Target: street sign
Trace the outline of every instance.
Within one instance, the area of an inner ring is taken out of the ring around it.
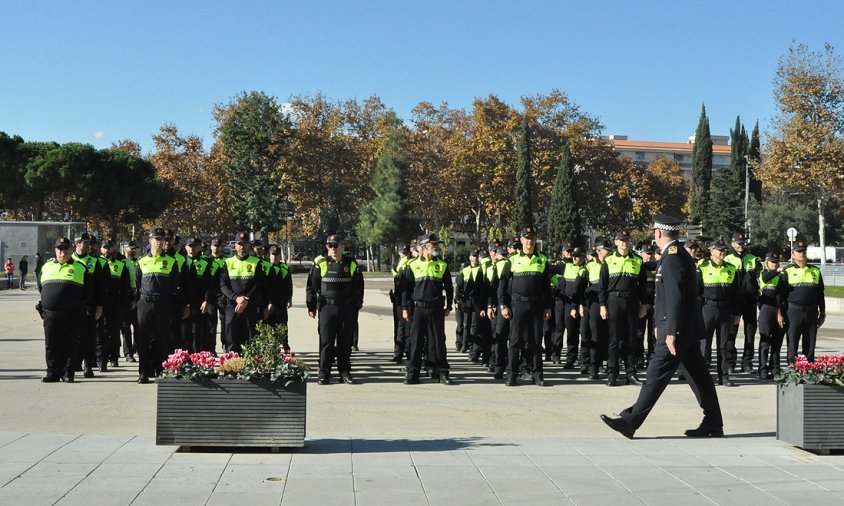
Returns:
[[[798,233],[797,229],[793,227],[792,227],[787,230],[787,234],[789,241],[795,241],[797,237],[797,233]]]
[[[687,237],[690,239],[695,239],[699,238],[702,234],[702,225],[687,225]]]

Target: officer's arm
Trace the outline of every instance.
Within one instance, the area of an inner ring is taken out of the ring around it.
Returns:
[[[509,262],[504,265],[498,285],[498,302],[501,307],[509,307],[511,303],[510,293],[510,285],[512,278]]]
[[[401,284],[400,291],[402,308],[406,310],[409,309],[412,299],[412,293],[414,285],[414,278],[412,269],[408,266],[403,271],[401,277]]]
[[[124,268],[121,275],[120,283],[119,298],[121,299],[120,302],[125,304],[130,301],[130,279],[128,271],[129,270]]]
[[[778,284],[780,296],[779,301],[781,313],[785,316],[787,311],[787,300],[789,295],[792,288],[788,282],[787,267],[780,275],[780,280]]]
[[[286,305],[288,303],[292,302],[293,290],[292,277],[292,273],[288,268],[286,276],[281,277],[282,292],[282,303]]]
[[[551,283],[552,270],[547,262],[546,263],[543,272],[543,296],[546,309],[553,309],[555,304],[553,290]]]
[[[740,286],[741,288],[739,277],[735,276],[732,283],[732,295],[733,299],[731,304],[733,316],[739,316],[742,314],[743,302],[743,298],[740,292]]]
[[[697,277],[697,295],[700,300],[703,296],[704,289],[703,274],[702,270],[699,268],[695,270],[695,274]]]
[[[453,306],[454,295],[454,291],[453,284],[448,264],[445,265],[443,277],[443,282],[446,298],[446,309],[451,310]]]
[[[142,279],[142,274],[139,260],[135,262],[134,266],[135,272],[136,286],[135,290],[136,292],[136,296],[140,294]]]
[[[639,298],[640,304],[644,304],[648,298],[647,281],[647,269],[643,267],[639,270],[638,279],[638,284]]]
[[[578,277],[576,281],[577,285],[574,293],[573,302],[579,305],[584,303],[585,292],[588,282],[588,272],[584,269]]]
[[[210,262],[206,267],[205,271],[202,277],[199,281],[201,289],[201,291],[198,295],[207,303],[213,303],[214,299],[214,293],[213,288],[211,283],[212,279],[210,272],[211,272],[211,267]]]
[[[356,301],[358,308],[362,307],[364,299],[364,279],[362,273],[358,265],[353,278],[353,284]],[[356,263],[353,260],[352,263]]]
[[[492,308],[497,307],[497,289],[499,284],[499,280],[497,272],[497,268],[494,263],[492,267],[493,271],[492,278],[489,283],[489,286],[487,292],[487,306]]]
[[[235,293],[231,285],[231,280],[228,271],[228,263],[224,263],[220,268],[220,290],[223,296],[232,303],[236,303],[236,300],[239,294]]]
[[[605,261],[601,266],[600,276],[599,283],[598,300],[601,306],[606,305],[608,297],[609,274],[608,267],[608,263]]]
[[[260,261],[256,265],[256,271],[254,276],[252,285],[248,291],[243,295],[251,300],[249,301],[251,302],[259,301],[264,292],[266,277]]]
[[[309,272],[306,287],[306,304],[309,312],[316,312],[317,310],[318,295],[321,281],[321,277],[318,266],[314,264]]]
[[[660,299],[665,302],[664,306],[665,310],[664,315],[655,315],[655,317],[663,318],[665,322],[665,336],[672,335],[678,339],[686,337],[679,335],[683,325],[685,317],[683,299],[683,286],[691,280],[684,279],[684,275],[694,275],[684,269],[683,261],[678,254],[664,256],[662,267],[662,285],[664,296]],[[659,337],[664,337],[661,331]]]
[[[463,300],[464,282],[462,270],[458,272],[455,280],[456,294],[456,300],[459,301]]]
[[[768,283],[773,279],[781,274],[776,270],[767,270],[767,269],[762,271],[761,275],[762,279],[763,282]]]
[[[83,285],[85,302],[88,305],[95,306],[95,301],[98,295],[96,286],[95,281],[95,277],[85,269]],[[82,264],[78,263],[78,267],[86,267]]]
[[[822,274],[819,270],[818,290],[819,312],[820,316],[825,316],[825,300],[824,291],[825,293],[824,285],[822,277]]]

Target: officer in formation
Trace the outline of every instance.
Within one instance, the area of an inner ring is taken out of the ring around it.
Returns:
[[[484,267],[480,262],[480,253],[477,249],[469,253],[469,264],[458,273],[455,283],[456,292],[455,297],[457,309],[463,313],[463,338],[469,353],[468,361],[476,363],[483,363],[485,367],[489,367],[489,360],[491,326],[487,317],[488,299],[488,281]]]
[[[780,357],[784,332],[784,318],[780,308],[780,256],[777,252],[771,252],[766,255],[759,278],[758,317],[758,325],[760,337],[759,346],[759,378],[769,380],[780,373]]]
[[[249,233],[242,231],[235,235],[235,255],[225,259],[224,267],[221,272],[220,287],[223,296],[226,300],[225,319],[225,334],[223,338],[226,352],[242,353],[242,345],[251,339],[254,335],[259,318],[264,286],[265,274],[261,264],[263,259],[251,254],[251,242]]]
[[[730,331],[741,315],[739,287],[740,278],[734,265],[725,261],[726,254],[728,247],[723,240],[716,240],[709,245],[710,257],[698,267],[698,288],[701,301],[701,311],[704,323],[704,334],[701,340],[701,352],[707,365],[710,366],[712,354],[712,342],[713,334],[717,335],[717,363],[718,383],[729,387],[736,386],[730,377],[731,367],[735,363],[734,346],[731,342],[736,336]]]
[[[653,311],[653,306],[655,298],[655,284],[656,264],[657,260],[656,253],[653,247],[650,243],[644,243],[640,245],[639,254],[642,258],[646,269],[646,291],[647,295],[644,303],[647,308],[645,315],[639,321],[639,329],[637,343],[637,369],[644,369],[654,350],[655,342]]]
[[[75,360],[74,371],[84,371],[84,378],[94,378],[93,368],[96,364],[96,348],[97,324],[102,316],[105,297],[104,288],[108,274],[104,269],[98,258],[92,254],[91,249],[93,241],[91,236],[86,231],[74,237],[75,250],[72,255],[73,259],[84,265],[90,277],[94,294],[92,298],[87,300],[80,325],[77,356]]]
[[[792,364],[799,352],[810,361],[814,361],[818,327],[822,326],[825,320],[824,285],[820,269],[807,263],[806,252],[807,246],[804,241],[798,241],[792,251],[792,264],[783,269],[780,280],[778,284],[781,288],[781,311],[785,316],[784,324],[787,329],[788,363]]]
[[[128,305],[124,314],[124,318],[121,330],[123,339],[123,354],[126,361],[132,363],[136,362],[135,355],[136,351],[132,336],[137,333],[137,302],[138,286],[136,277],[137,245],[134,241],[130,241],[124,248],[124,260],[129,276],[129,298]]]
[[[570,261],[562,262],[562,272],[558,276],[557,290],[559,294],[558,301],[555,306],[555,346],[561,349],[562,345],[562,333],[565,329],[566,351],[564,369],[574,369],[576,362],[579,358],[582,373],[588,373],[588,347],[585,342],[580,342],[582,336],[580,332],[582,315],[586,313],[583,303],[584,295],[588,282],[588,275],[585,265],[586,251],[580,247],[574,247],[569,251]]]
[[[102,242],[101,253],[106,262],[104,267],[109,275],[105,276],[106,284],[104,290],[105,294],[103,316],[103,324],[100,329],[97,341],[97,354],[101,372],[107,372],[107,366],[109,362],[113,367],[117,367],[120,348],[120,334],[125,318],[125,314],[130,302],[130,277],[126,262],[122,258],[116,249],[117,245],[111,240]]]
[[[314,318],[319,317],[320,352],[318,381],[320,385],[329,385],[331,369],[335,359],[341,382],[348,384],[357,383],[351,375],[351,354],[353,343],[353,335],[358,309],[363,305],[364,283],[362,274],[354,259],[343,254],[345,249],[342,236],[331,235],[326,238],[327,255],[318,257],[315,261],[309,273],[306,288],[306,301],[309,317]]]
[[[744,334],[744,344],[741,362],[742,372],[749,373],[758,372],[753,369],[753,361],[755,350],[755,337],[757,330],[757,299],[759,295],[759,286],[758,281],[762,266],[762,260],[746,251],[746,236],[742,233],[734,233],[731,244],[733,252],[726,256],[725,261],[736,268],[736,274],[739,279],[737,305],[737,311],[743,324]],[[737,352],[735,348],[736,336],[738,332],[739,322],[735,322],[732,327],[730,341],[732,348],[733,361],[730,366],[735,369],[737,358]]]
[[[411,253],[411,245],[406,243],[401,245],[399,252],[399,258],[391,270],[393,278],[393,287],[389,294],[392,305],[393,313],[394,349],[392,360],[396,363],[403,363],[409,356],[407,345],[407,339],[408,333],[405,329],[404,321],[401,317],[400,282],[401,277],[409,262],[414,258]]]

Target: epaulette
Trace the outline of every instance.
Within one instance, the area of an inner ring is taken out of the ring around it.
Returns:
[[[677,254],[678,250],[678,247],[675,245],[673,245],[668,248],[667,254]]]

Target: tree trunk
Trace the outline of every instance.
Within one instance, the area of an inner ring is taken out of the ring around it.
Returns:
[[[825,243],[825,222],[823,206],[823,199],[822,197],[818,199],[818,215],[819,237],[820,254],[821,266],[824,266],[826,262]]]

